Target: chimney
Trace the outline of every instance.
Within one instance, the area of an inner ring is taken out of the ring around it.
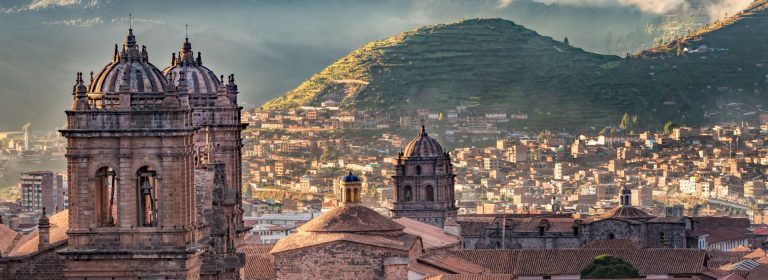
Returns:
[[[49,236],[50,224],[48,219],[46,216],[46,210],[44,206],[43,209],[42,216],[39,220],[38,228],[39,232],[39,243],[38,250],[41,250],[49,246]]]

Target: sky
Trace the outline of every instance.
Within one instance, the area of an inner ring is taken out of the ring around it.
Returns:
[[[596,52],[607,34],[623,34],[640,29],[652,18],[685,4],[684,0],[362,0],[268,0],[254,1],[162,0],[0,0],[0,97],[0,131],[17,131],[25,122],[32,122],[32,131],[49,131],[63,125],[65,117],[64,112],[70,105],[76,72],[98,72],[110,61],[114,44],[122,44],[132,15],[134,32],[140,44],[146,45],[152,63],[162,70],[169,64],[171,53],[179,50],[185,34],[185,25],[189,25],[188,32],[194,51],[202,52],[203,63],[218,75],[234,73],[241,92],[240,100],[247,104],[257,106],[289,90],[336,60],[369,41],[383,39],[424,25],[446,23],[468,18],[505,18],[559,40],[568,35],[571,44]],[[713,16],[745,7],[751,0],[704,0],[710,2]]]

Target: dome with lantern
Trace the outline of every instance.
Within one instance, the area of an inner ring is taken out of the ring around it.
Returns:
[[[139,93],[161,93],[165,90],[166,80],[163,74],[159,69],[149,62],[148,57],[148,53],[145,46],[139,47],[131,27],[121,50],[116,43],[111,63],[110,61],[95,77],[91,71],[91,80],[88,90],[90,97],[98,97],[122,92]]]
[[[440,157],[444,155],[444,151],[440,144],[433,138],[429,137],[423,124],[421,130],[418,136],[417,136],[408,143],[404,151],[404,157],[409,158],[417,158]]]
[[[163,74],[171,80],[173,84],[177,84],[183,81],[185,84],[183,86],[187,91],[187,93],[196,94],[208,94],[215,95],[219,87],[223,81],[223,77],[220,78],[215,75],[213,71],[203,65],[201,54],[202,53],[198,52],[196,58],[188,38],[183,42],[181,50],[178,54],[174,53],[172,54],[170,66],[163,70]]]

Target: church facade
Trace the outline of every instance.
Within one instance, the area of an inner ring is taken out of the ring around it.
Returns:
[[[392,206],[391,213],[393,218],[405,217],[443,228],[446,222],[454,222],[457,214],[454,190],[455,177],[450,156],[441,146],[438,142],[427,134],[426,130],[423,125],[419,135],[410,141],[403,152],[398,155],[395,173],[393,177],[395,185],[395,201]]]
[[[617,240],[628,240],[640,248],[687,248],[686,234],[690,227],[688,219],[684,217],[658,217],[651,215],[631,205],[631,191],[624,188],[619,198],[620,205],[601,215],[594,217],[575,217],[570,214],[547,213],[543,214],[514,214],[468,215],[461,216],[457,219],[461,229],[461,235],[465,249],[552,249],[581,248],[597,242]]]

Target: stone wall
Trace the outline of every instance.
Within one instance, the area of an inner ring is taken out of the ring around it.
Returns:
[[[686,248],[686,227],[685,223],[651,223],[646,225],[646,235],[644,239],[645,241],[644,247],[651,248]]]
[[[29,280],[55,280],[64,279],[64,273],[65,263],[63,258],[58,255],[55,251],[65,245],[60,245],[49,248],[41,252],[27,256],[19,257],[13,257],[6,259],[0,261],[0,279]]]
[[[304,279],[386,279],[384,260],[391,257],[397,257],[408,258],[408,252],[343,241],[339,241],[302,249],[274,254],[274,267],[277,279],[285,280]],[[397,273],[398,269],[393,269],[391,273]]]
[[[623,239],[630,240],[639,244],[643,245],[643,225],[639,223],[632,223],[627,221],[623,221],[615,219],[606,219],[584,225],[582,228],[582,234],[581,236],[584,244],[597,240],[618,239]]]

